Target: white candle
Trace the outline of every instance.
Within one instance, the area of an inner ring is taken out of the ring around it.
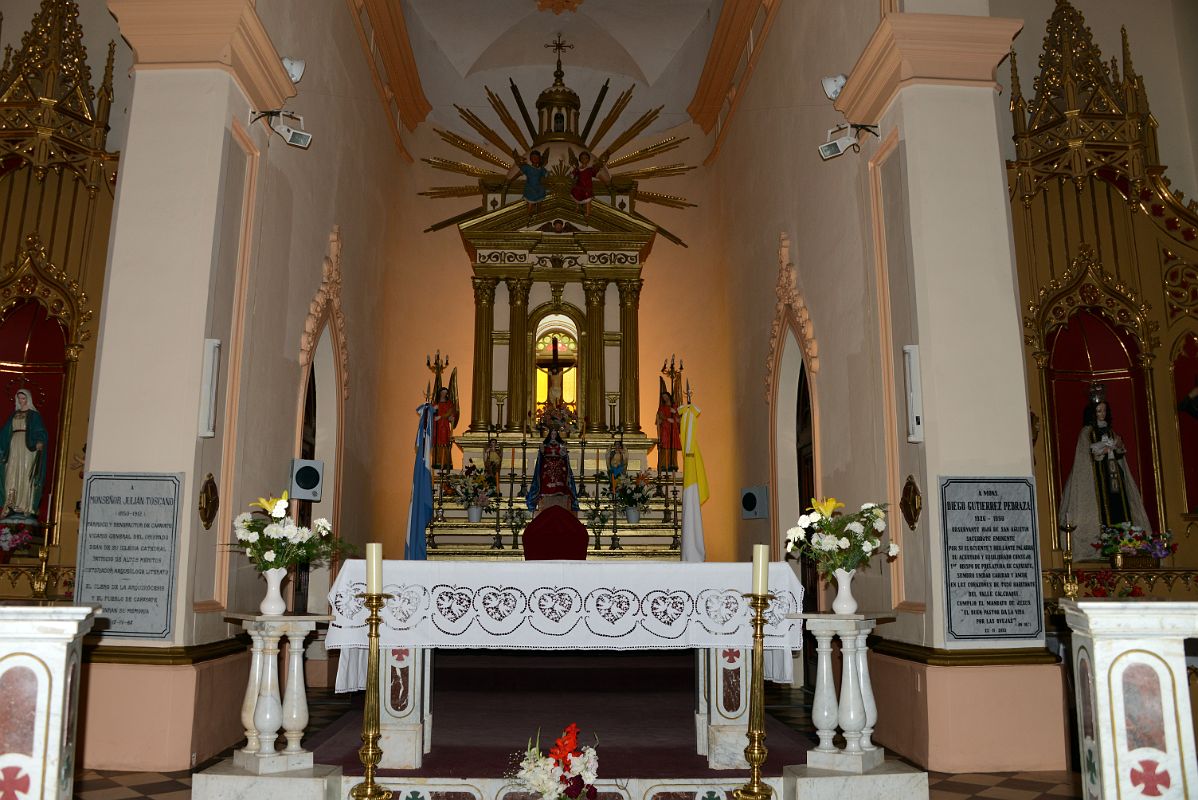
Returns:
[[[768,592],[768,578],[769,550],[768,545],[761,544],[753,546],[752,594],[763,595]]]
[[[382,558],[381,543],[367,543],[366,548],[366,594],[380,594],[382,590]]]

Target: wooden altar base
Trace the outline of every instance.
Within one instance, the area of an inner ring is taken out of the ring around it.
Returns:
[[[712,770],[694,748],[694,657],[692,653],[512,653],[439,651],[435,657],[432,712],[435,723],[432,749],[418,770],[379,770],[380,780],[403,800],[415,800],[413,790],[424,800],[530,800],[511,785],[521,752],[539,731],[544,750],[567,724],[575,721],[582,730],[580,741],[587,743],[598,737],[600,800],[615,800],[617,783],[629,800],[718,800],[745,782],[749,770]],[[361,778],[362,770],[356,751],[360,745],[361,705],[304,744],[315,751],[315,762],[343,767],[345,792]],[[783,766],[803,763],[812,741],[767,715],[767,746],[770,752],[763,771],[781,797]]]

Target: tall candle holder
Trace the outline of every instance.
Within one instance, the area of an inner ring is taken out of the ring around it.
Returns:
[[[1070,599],[1075,600],[1080,596],[1080,589],[1079,582],[1073,571],[1072,536],[1077,527],[1076,523],[1071,525],[1067,519],[1060,527],[1064,534],[1064,547],[1062,553],[1062,558],[1065,570],[1065,574],[1062,587],[1064,594]]]
[[[362,746],[359,750],[359,758],[365,769],[364,780],[352,788],[350,794],[356,800],[391,800],[393,793],[375,782],[375,771],[382,756],[382,751],[378,744],[380,729],[379,695],[380,691],[379,662],[379,626],[381,619],[379,612],[391,595],[383,594],[364,593],[358,595],[370,613],[367,619],[368,633],[368,655],[366,685],[363,716]]]
[[[751,680],[747,737],[749,742],[744,751],[746,760],[750,767],[750,778],[746,784],[732,793],[736,800],[770,800],[773,794],[772,788],[762,780],[762,767],[767,757],[768,751],[764,743],[766,736],[764,725],[764,637],[765,611],[774,596],[773,594],[744,594],[752,610],[753,646],[751,661]]]

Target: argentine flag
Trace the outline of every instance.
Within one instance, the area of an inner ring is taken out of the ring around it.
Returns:
[[[415,445],[415,460],[413,474],[413,484],[408,519],[407,535],[405,547],[405,560],[427,560],[427,546],[426,531],[433,514],[433,500],[431,454],[434,410],[431,404],[425,403],[418,408],[419,422]]]
[[[705,562],[705,550],[701,506],[709,497],[709,488],[695,429],[700,410],[691,403],[679,408],[683,457],[682,533],[681,538],[682,560],[688,562]]]

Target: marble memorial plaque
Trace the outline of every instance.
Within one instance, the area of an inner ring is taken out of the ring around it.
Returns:
[[[77,603],[95,603],[103,607],[97,630],[107,637],[169,638],[171,633],[180,497],[184,474],[138,473],[87,473],[85,481],[75,597]]]
[[[1039,553],[1036,525],[1033,481],[1029,478],[985,478],[941,477],[940,487],[947,605],[947,641],[1035,639],[1043,638],[1043,615]]]

